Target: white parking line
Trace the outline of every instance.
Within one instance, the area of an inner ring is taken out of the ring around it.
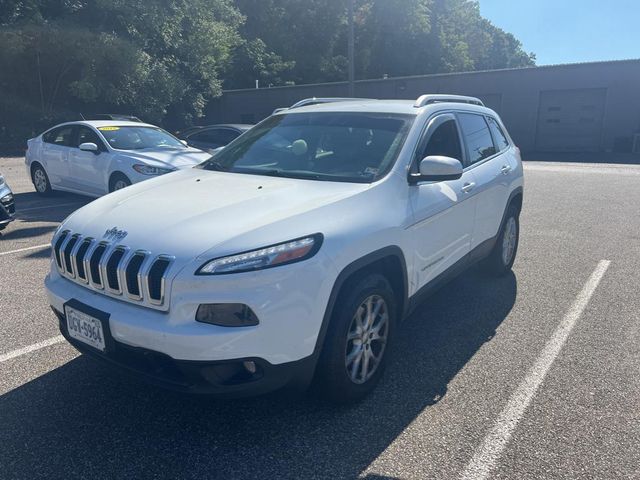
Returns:
[[[2,363],[15,358],[47,347],[64,341],[64,338],[61,334],[38,343],[9,352],[5,354],[0,355],[0,363]]]
[[[46,244],[45,244],[29,247],[13,250],[5,252],[0,252],[0,256],[2,256],[32,250],[38,249],[49,248],[50,244],[48,243]]]
[[[65,207],[70,206],[81,206],[84,204],[76,202],[72,202],[74,203],[56,204],[44,206],[34,207],[22,209],[17,209],[16,214],[20,214],[26,212],[27,212],[44,209]]]
[[[601,260],[548,342],[525,378],[511,397],[505,408],[500,414],[495,424],[482,443],[476,450],[474,455],[462,474],[462,478],[466,480],[479,480],[487,478],[501,455],[519,421],[526,410],[555,360],[566,342],[568,337],[592,296],[610,264],[609,260]]]

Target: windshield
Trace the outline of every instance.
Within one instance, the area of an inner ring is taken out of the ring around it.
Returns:
[[[123,150],[137,150],[155,148],[185,148],[185,146],[177,139],[162,129],[155,127],[133,126],[106,126],[98,128],[109,144],[113,148]]]
[[[295,113],[272,116],[237,139],[201,166],[205,169],[309,179],[357,182],[371,182],[387,173],[395,161],[414,117],[409,115],[378,113],[324,112],[320,113]]]

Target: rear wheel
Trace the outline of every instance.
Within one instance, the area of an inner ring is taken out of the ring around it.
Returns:
[[[123,189],[132,184],[130,180],[122,173],[113,174],[109,183],[109,192],[113,192],[117,190]]]
[[[519,241],[519,210],[514,206],[510,206],[507,212],[495,245],[489,256],[483,262],[484,270],[493,275],[500,276],[505,274],[510,271],[515,260]]]
[[[342,294],[334,310],[318,369],[318,384],[323,395],[338,403],[352,402],[361,399],[373,389],[381,377],[389,356],[389,345],[393,335],[396,322],[396,305],[394,291],[385,277],[379,274],[368,274],[350,283]]]
[[[44,196],[49,196],[52,192],[51,185],[45,170],[40,164],[34,164],[32,171],[32,181],[37,193]]]

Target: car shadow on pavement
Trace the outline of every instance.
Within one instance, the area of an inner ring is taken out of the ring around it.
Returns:
[[[206,397],[192,397],[161,390],[120,375],[84,356],[80,356],[53,371],[0,396],[0,464],[5,478],[219,478],[223,479],[274,478],[353,478],[361,474],[418,415],[445,396],[450,382],[484,344],[491,339],[514,305],[517,291],[517,281],[513,273],[498,279],[488,279],[473,269],[434,294],[405,322],[396,337],[395,356],[377,389],[358,405],[336,407],[309,396],[291,399],[278,394],[257,398],[222,402]]]
[[[92,198],[78,195],[56,192],[50,197],[42,197],[32,192],[14,194],[16,205],[16,221],[9,224],[7,228],[0,233],[0,239],[5,241],[16,240],[22,240],[49,235],[55,230],[58,224],[74,211],[92,201]]]

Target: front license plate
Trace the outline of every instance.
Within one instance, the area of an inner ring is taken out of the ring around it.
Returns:
[[[105,351],[105,340],[101,321],[85,313],[68,306],[65,306],[65,313],[67,324],[67,329],[70,336],[91,346],[102,351]]]

